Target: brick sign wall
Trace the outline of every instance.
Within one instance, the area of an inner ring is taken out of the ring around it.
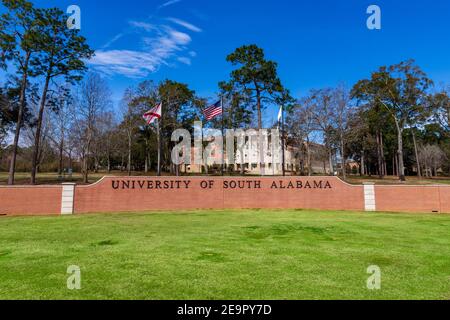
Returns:
[[[59,186],[37,187],[0,187],[0,215],[17,215],[74,214],[118,212],[134,212],[158,210],[225,209],[265,208],[270,209],[296,208],[303,209],[406,212],[450,213],[450,186],[394,186],[350,185],[334,177],[245,178],[169,177],[156,178],[136,177],[132,178],[114,177],[106,177],[97,183],[89,186],[76,186],[69,184]]]
[[[197,178],[163,178],[159,179],[145,178],[106,178],[97,184],[90,186],[77,187],[75,193],[75,213],[122,211],[173,210],[203,209],[274,208],[303,208],[355,210],[364,210],[363,186],[350,186],[337,179],[321,178],[308,178],[296,179],[284,178],[280,179],[266,178],[215,178],[211,179]]]

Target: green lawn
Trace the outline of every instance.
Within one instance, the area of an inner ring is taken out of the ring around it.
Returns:
[[[446,299],[450,299],[450,216],[301,211],[290,210],[282,211],[245,210],[235,211],[97,215],[62,217],[20,218],[0,217],[0,299]],[[369,265],[378,265],[382,271],[382,289],[377,292],[366,289],[367,269]],[[71,265],[81,266],[82,290],[72,292],[66,288],[67,268]]]

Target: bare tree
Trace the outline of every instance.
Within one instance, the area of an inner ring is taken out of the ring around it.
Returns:
[[[330,175],[334,175],[333,154],[334,152],[332,144],[332,139],[334,131],[334,122],[333,97],[333,93],[332,89],[328,88],[326,89],[314,90],[311,94],[311,100],[313,104],[313,117],[316,128],[319,131],[323,134],[323,138],[328,155],[328,159],[330,170]]]
[[[435,145],[427,145],[419,148],[419,154],[420,162],[423,166],[425,175],[429,177],[437,176],[439,170],[442,166],[448,160],[445,154],[439,146]]]
[[[73,103],[73,99],[68,88],[64,86],[62,86],[57,89],[56,94],[57,95],[54,100],[55,102],[55,111],[51,115],[51,134],[49,138],[54,146],[58,151],[58,174],[62,176],[64,169],[64,153],[68,154],[66,148],[67,140],[68,142],[69,128],[71,127],[73,118],[71,114],[72,112],[71,104]]]
[[[89,73],[80,85],[73,111],[74,121],[74,130],[73,134],[77,137],[77,148],[81,163],[83,178],[84,183],[88,183],[89,166],[89,162],[92,156],[92,149],[93,143],[97,135],[97,125],[100,119],[102,113],[110,109],[111,105],[110,96],[111,96],[109,88],[105,80],[99,75],[95,73]]]
[[[139,119],[135,104],[133,103],[135,98],[135,93],[132,88],[128,88],[125,92],[121,102],[121,107],[123,116],[123,120],[120,127],[126,135],[127,143],[127,168],[128,176],[131,176],[132,172],[132,149],[135,136],[137,132],[138,120]]]
[[[346,136],[348,135],[349,127],[349,123],[351,112],[352,112],[350,102],[351,100],[349,91],[344,88],[343,84],[334,90],[333,98],[334,102],[334,112],[331,113],[334,118],[335,130],[339,143],[341,159],[342,171],[343,178],[346,179],[346,170],[347,158],[345,153],[346,141]]]
[[[300,148],[302,149],[304,145],[306,155],[306,163],[307,173],[310,177],[313,173],[312,164],[311,141],[312,135],[315,130],[314,113],[314,106],[311,97],[305,97],[299,101],[294,107],[292,111],[287,118],[287,126],[289,129],[291,134],[295,139],[301,143]]]

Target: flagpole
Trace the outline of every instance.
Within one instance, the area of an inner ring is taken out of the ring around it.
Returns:
[[[221,99],[222,117],[222,129],[221,127],[222,135],[222,161],[221,172],[222,176],[224,176],[225,158],[225,146],[224,127],[224,108],[223,101],[223,97],[221,94]]]
[[[162,174],[162,167],[161,169],[162,161],[162,141],[161,137],[163,110],[162,102],[161,101],[161,106],[160,117],[157,121],[158,129],[158,176],[159,178]]]
[[[157,134],[158,152],[158,159],[157,176],[160,177],[161,175],[161,141],[160,124],[160,119],[158,119],[157,122]]]
[[[284,178],[286,176],[285,159],[285,146],[284,127],[284,108],[285,107],[281,106],[281,119],[282,123],[281,126],[282,130],[281,134],[282,146],[282,165],[283,167],[282,172]]]

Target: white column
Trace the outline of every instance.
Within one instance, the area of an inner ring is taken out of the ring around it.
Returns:
[[[72,215],[74,212],[74,203],[75,183],[64,183],[62,186],[62,195],[61,214],[64,215]]]
[[[375,188],[375,184],[373,183],[364,183],[364,195],[365,207],[365,211],[369,212],[373,212],[376,211],[376,203]]]

